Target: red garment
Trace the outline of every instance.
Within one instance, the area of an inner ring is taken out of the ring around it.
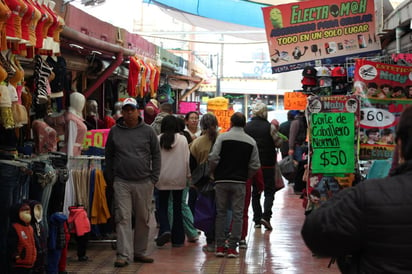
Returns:
[[[27,6],[27,11],[24,15],[21,22],[21,36],[23,40],[29,41],[30,40],[29,31],[29,24],[33,17],[35,12],[35,9],[33,5],[26,0],[23,0],[24,2]]]
[[[52,22],[50,26],[47,31],[47,36],[49,37],[53,37],[54,33],[56,29],[59,25],[59,21],[57,16],[54,11],[49,8],[51,7],[47,7],[47,9],[52,18]]]
[[[104,128],[109,129],[113,126],[114,126],[116,122],[114,118],[108,115],[107,114],[104,118],[104,122],[105,126]]]
[[[5,0],[6,3],[10,9],[12,11],[10,16],[6,22],[6,35],[10,37],[13,37],[21,39],[22,35],[21,31],[21,27],[22,19],[24,15],[27,11],[27,6],[23,1],[17,0]]]
[[[25,254],[24,258],[21,257],[15,260],[13,267],[26,268],[32,268],[36,260],[37,253],[35,244],[34,233],[33,229],[31,225],[25,225],[18,223],[13,223],[12,225],[18,237],[17,250],[17,254],[22,254],[22,250],[25,249]]]
[[[140,64],[135,57],[130,57],[130,59],[128,81],[127,91],[130,97],[136,97],[137,95],[137,91],[139,79],[140,68]]]
[[[242,230],[240,239],[243,240],[246,238],[248,230],[248,211],[250,203],[251,197],[251,189],[253,182],[253,180],[261,193],[264,189],[264,185],[263,174],[262,169],[259,169],[253,177],[248,179],[246,182],[246,190],[244,207],[243,216]]]
[[[153,103],[150,101],[149,101],[144,108],[144,120],[146,124],[152,124],[155,119],[155,118],[160,111],[158,107]],[[150,111],[148,110],[150,107]]]
[[[83,207],[69,207],[69,219],[68,217],[69,231],[70,233],[74,233],[78,236],[82,236],[91,231],[91,227],[90,222],[88,218],[87,213]]]
[[[60,258],[59,262],[58,267],[59,272],[63,272],[66,271],[67,261],[68,245],[70,241],[70,234],[68,228],[67,222],[64,222],[64,227],[65,237],[66,243],[65,248],[62,249]]]

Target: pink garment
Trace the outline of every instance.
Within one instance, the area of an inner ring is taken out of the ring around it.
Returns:
[[[83,119],[67,110],[64,115],[65,119],[65,145],[62,150],[62,151],[66,153],[70,156],[77,156],[81,155],[81,151],[83,142],[87,131],[87,127],[84,123]],[[76,128],[76,133],[72,133],[70,128],[72,122]],[[73,144],[71,148],[70,146],[71,142]]]
[[[90,222],[88,218],[86,210],[82,207],[69,207],[69,216],[68,220],[69,228],[70,233],[74,233],[78,236],[82,236],[91,231],[91,227]]]
[[[32,126],[35,144],[35,150],[37,154],[41,154],[50,152],[55,151],[57,151],[57,135],[55,130],[48,125],[48,124],[41,120],[35,120],[32,122]]]
[[[44,119],[46,123],[56,130],[58,136],[63,136],[65,133],[65,118],[63,114],[62,115],[51,117],[53,116],[46,116]]]

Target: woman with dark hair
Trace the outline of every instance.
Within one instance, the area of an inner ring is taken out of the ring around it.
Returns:
[[[406,216],[412,216],[412,106],[408,106],[401,114],[396,131],[396,143],[399,150],[399,166],[391,172],[390,176],[386,178],[370,179],[339,192],[307,216],[302,229],[302,235],[305,242],[312,252],[319,255],[337,257],[338,265],[343,273],[412,273],[412,241],[410,234],[412,223],[412,219]],[[352,263],[347,264],[349,257]]]
[[[218,122],[216,116],[211,113],[206,113],[208,114],[203,115],[200,121],[200,127],[202,132],[201,136],[195,139],[190,145],[190,165],[192,172],[196,167],[196,166],[205,162],[208,161],[208,156],[215,141],[217,137],[218,133]],[[206,234],[207,245],[203,249],[204,251],[211,252],[215,252],[214,233],[214,229],[210,229],[212,230]],[[189,198],[188,203],[191,210],[194,216],[195,203],[197,198],[197,190],[192,186],[189,191]]]
[[[178,120],[174,115],[169,115],[163,118],[161,125],[161,134],[158,136],[160,145],[161,157],[161,167],[159,181],[154,185],[158,190],[158,200],[159,204],[158,213],[159,223],[160,227],[156,241],[157,246],[162,246],[171,240],[173,248],[183,246],[185,238],[182,216],[182,196],[183,190],[186,186],[188,178],[190,178],[189,157],[190,154],[187,141],[185,137],[179,133],[178,124]],[[168,211],[169,198],[171,194],[173,198],[173,217],[172,226],[169,222]]]
[[[195,111],[189,111],[185,116],[185,120],[186,126],[185,131],[186,131],[191,134],[192,140],[193,140],[200,136],[201,135],[201,131],[198,125],[199,125],[199,113]]]

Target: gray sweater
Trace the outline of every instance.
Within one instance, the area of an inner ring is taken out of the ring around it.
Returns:
[[[141,117],[139,117],[139,124],[134,128],[129,128],[124,125],[123,117],[118,119],[116,125],[112,127],[109,133],[105,149],[106,166],[105,171],[105,178],[110,185],[115,178],[126,181],[145,181],[148,177],[154,183],[158,181],[159,177],[161,164],[160,149],[157,136],[153,129],[148,125],[143,122]]]

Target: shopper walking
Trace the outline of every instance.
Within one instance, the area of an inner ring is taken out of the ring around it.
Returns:
[[[186,187],[187,181],[190,177],[189,158],[190,153],[188,144],[186,138],[179,133],[178,118],[172,115],[163,118],[161,126],[161,133],[159,136],[159,140],[161,152],[161,160],[162,162],[159,180],[155,185],[158,190],[159,208],[158,214],[160,227],[158,232],[158,236],[156,240],[157,246],[162,246],[171,240],[173,248],[183,246],[185,238],[185,234],[183,226],[182,209],[182,199],[183,189]],[[171,194],[173,198],[172,205],[173,209],[172,226],[169,222],[168,213],[169,200]]]
[[[200,123],[200,127],[202,131],[201,136],[195,139],[190,145],[191,161],[190,165],[192,172],[196,166],[208,161],[208,157],[212,147],[218,135],[218,123],[217,119],[215,115],[211,113],[207,113],[202,116]],[[203,248],[204,251],[209,252],[215,252],[215,229],[211,227],[210,232],[205,232],[206,240],[207,244]],[[189,191],[189,196],[188,203],[193,215],[195,211],[195,205],[197,197],[197,191],[192,185]]]
[[[259,152],[259,157],[262,169],[264,184],[264,197],[263,210],[261,204],[261,193],[258,186],[255,184],[252,185],[252,206],[254,215],[253,219],[256,229],[264,225],[267,230],[273,230],[272,226],[270,222],[272,215],[272,209],[275,196],[275,166],[277,162],[277,148],[281,146],[283,140],[276,134],[272,134],[273,132],[277,132],[276,128],[267,121],[267,105],[258,101],[252,110],[252,119],[245,125],[245,132],[249,135],[256,141]]]
[[[157,136],[153,129],[145,123],[139,115],[136,100],[132,98],[128,98],[123,102],[122,111],[122,117],[116,121],[116,125],[111,128],[106,144],[105,153],[106,164],[105,175],[105,179],[109,185],[113,185],[114,191],[114,197],[115,217],[117,241],[117,258],[114,264],[115,267],[125,267],[132,260],[143,263],[152,263],[153,259],[146,256],[147,247],[149,238],[149,218],[152,208],[152,201],[154,185],[159,179],[161,162],[159,145]],[[134,216],[134,232],[132,228],[132,216]]]
[[[338,257],[338,263],[343,273],[412,273],[412,241],[410,235],[412,224],[411,216],[412,212],[412,183],[412,107],[408,106],[401,114],[396,131],[396,142],[399,148],[399,167],[394,170],[390,177],[382,179],[371,179],[339,192],[307,216],[302,229],[302,236],[307,246],[316,254]],[[349,268],[352,272],[344,272],[343,267]],[[351,264],[343,263],[349,258],[351,258]]]
[[[246,180],[254,175],[260,167],[259,154],[255,140],[245,133],[244,129],[246,122],[245,116],[241,112],[236,112],[231,117],[231,130],[218,136],[209,157],[210,171],[213,175],[216,183],[215,189],[216,205],[216,209],[217,213],[215,226],[216,230],[216,256],[221,257],[225,256],[225,249],[227,218],[228,209],[232,208],[232,227],[230,236],[228,242],[227,257],[232,258],[238,257],[238,253],[236,249],[241,236],[244,204],[246,189]]]

